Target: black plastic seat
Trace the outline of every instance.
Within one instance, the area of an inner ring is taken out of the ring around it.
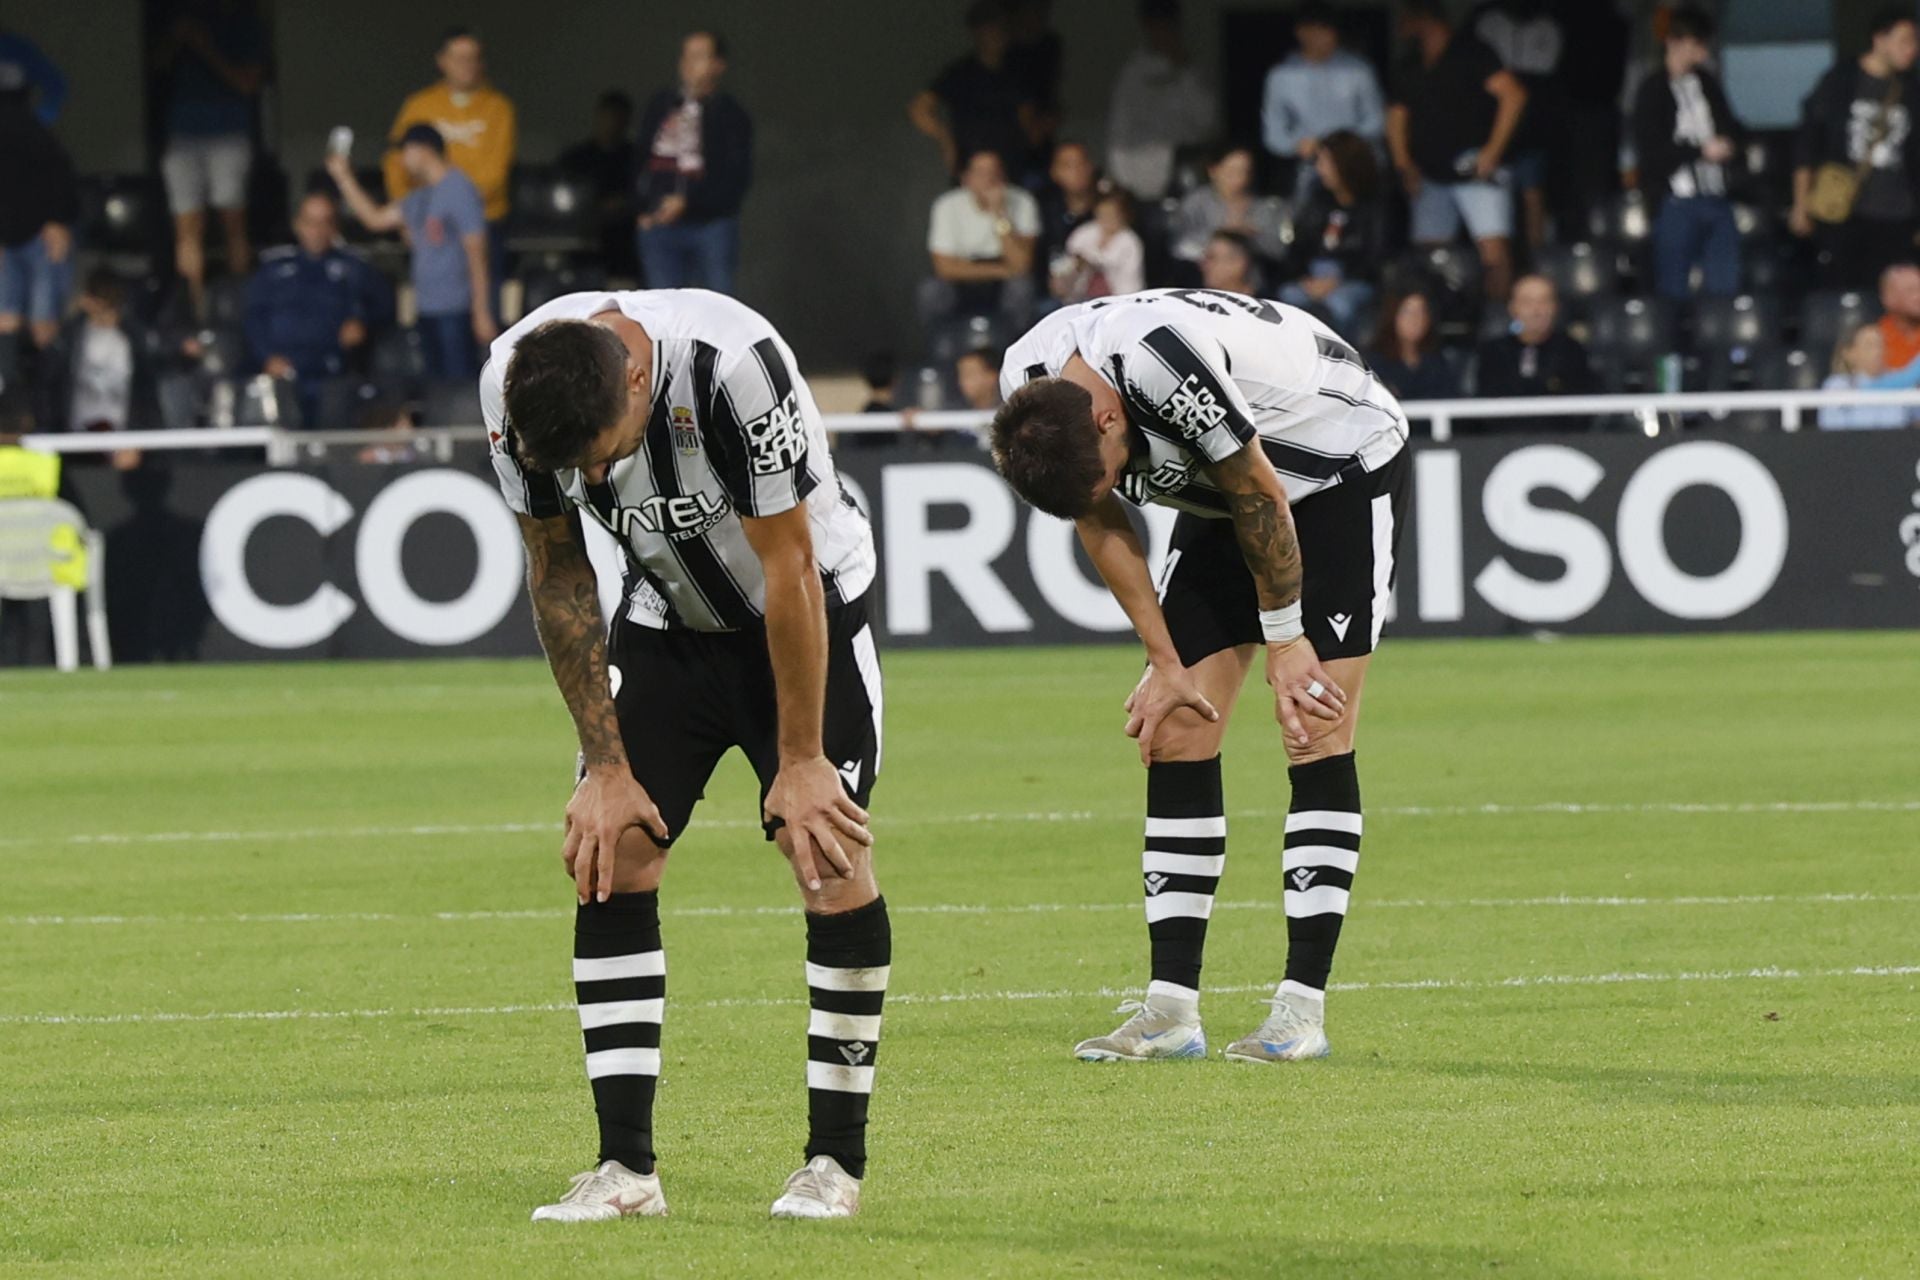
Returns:
[[[1703,358],[1711,359],[1721,349],[1732,347],[1752,347],[1763,344],[1776,345],[1781,341],[1782,318],[1779,300],[1765,295],[1745,294],[1733,297],[1701,297],[1693,303],[1692,331],[1697,349]]]
[[[477,381],[469,379],[431,381],[423,389],[421,400],[421,423],[428,426],[479,426],[483,422]]]
[[[1831,353],[1842,338],[1860,325],[1877,319],[1881,313],[1877,299],[1863,292],[1853,291],[1819,291],[1807,295],[1801,310],[1799,344],[1802,349],[1815,353]]]
[[[1563,306],[1576,313],[1586,313],[1593,300],[1617,293],[1620,275],[1617,254],[1593,242],[1542,245],[1534,254],[1534,271],[1553,282]]]
[[[597,266],[567,266],[556,269],[532,271],[524,279],[523,288],[522,315],[554,299],[572,293],[600,290],[606,288],[607,278],[605,270]]]

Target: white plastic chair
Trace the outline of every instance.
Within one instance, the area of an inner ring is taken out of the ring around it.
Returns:
[[[88,631],[95,668],[106,671],[111,665],[104,583],[105,541],[72,505],[61,500],[16,498],[0,501],[0,600],[47,600],[50,604],[56,665],[63,673],[79,669],[77,589],[59,580],[60,571],[68,567],[71,556],[56,545],[57,532],[64,526],[75,530],[86,547],[88,559],[87,580],[83,588],[86,598]]]

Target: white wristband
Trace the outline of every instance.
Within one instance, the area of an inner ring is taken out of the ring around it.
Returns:
[[[1287,644],[1299,639],[1304,635],[1301,604],[1297,601],[1293,604],[1277,609],[1260,611],[1259,616],[1262,631],[1267,643]]]

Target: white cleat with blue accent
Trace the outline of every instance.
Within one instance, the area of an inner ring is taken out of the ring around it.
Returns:
[[[1330,1055],[1330,1043],[1324,1029],[1324,1001],[1282,989],[1272,998],[1270,1015],[1255,1031],[1227,1046],[1223,1055],[1227,1060],[1262,1063],[1273,1063],[1324,1058]]]
[[[1197,1000],[1185,1000],[1158,993],[1151,986],[1145,1001],[1126,1001],[1115,1011],[1132,1015],[1110,1034],[1081,1041],[1073,1051],[1077,1059],[1090,1062],[1204,1059],[1207,1055],[1207,1041],[1199,1017]]]

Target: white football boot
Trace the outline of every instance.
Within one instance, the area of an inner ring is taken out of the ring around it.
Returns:
[[[1330,1045],[1324,1026],[1324,998],[1319,999],[1282,989],[1272,997],[1269,1017],[1253,1032],[1226,1047],[1223,1057],[1234,1061],[1271,1063],[1322,1058],[1329,1056]]]
[[[668,1210],[657,1174],[638,1174],[617,1161],[608,1160],[596,1167],[575,1176],[567,1192],[558,1202],[537,1208],[532,1214],[532,1221],[575,1222],[609,1220],[625,1217],[665,1216]]]
[[[832,1156],[820,1155],[814,1157],[788,1178],[783,1192],[771,1206],[770,1217],[777,1219],[823,1219],[852,1217],[859,1208],[861,1180],[851,1177]]]
[[[1081,1061],[1143,1061],[1159,1059],[1205,1059],[1208,1045],[1200,1020],[1197,1000],[1183,999],[1155,990],[1156,984],[1150,984],[1146,1000],[1125,1002],[1115,1011],[1132,1015],[1110,1034],[1081,1041],[1074,1049],[1074,1056]]]

